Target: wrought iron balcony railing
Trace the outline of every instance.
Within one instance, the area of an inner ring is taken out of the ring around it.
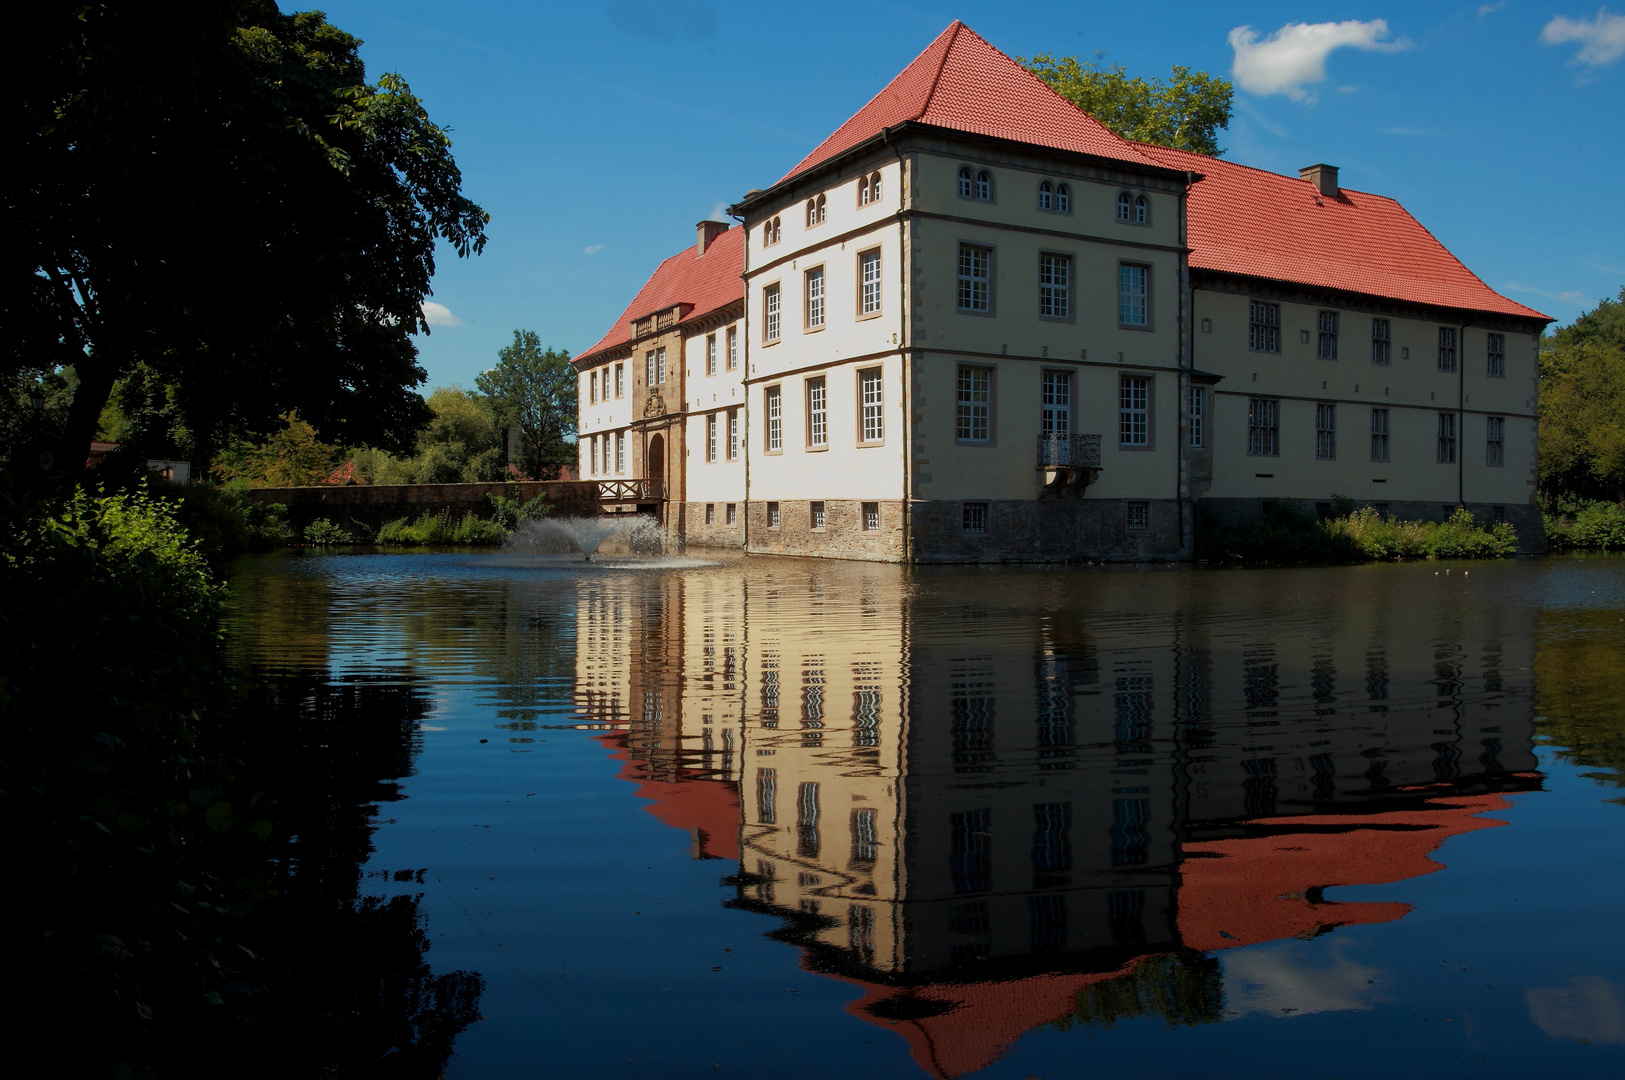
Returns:
[[[662,479],[635,478],[631,479],[598,481],[598,501],[612,503],[640,503],[660,501],[665,498],[665,484]]]
[[[1038,436],[1038,468],[1050,468],[1101,469],[1101,454],[1102,436],[1097,434],[1046,434]]]

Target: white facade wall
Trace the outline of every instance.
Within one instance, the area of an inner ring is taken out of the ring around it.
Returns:
[[[684,341],[686,432],[687,453],[684,460],[686,500],[691,503],[743,503],[745,492],[745,349],[743,320],[691,332]],[[739,428],[737,454],[729,458],[729,413],[736,412]],[[730,331],[738,337],[738,360],[732,371],[728,366],[728,336]],[[708,340],[715,338],[718,366],[715,374],[708,374],[707,357]],[[716,425],[715,459],[709,457],[709,423],[714,417]],[[723,522],[723,511],[719,505],[717,523]]]
[[[625,435],[632,420],[632,374],[630,358],[622,358],[604,362],[579,375],[578,402],[578,456],[579,476],[584,479],[628,477],[633,469],[631,447],[627,446],[625,457],[617,470],[615,459],[617,436]],[[599,441],[600,452],[597,470],[592,470],[592,440]],[[596,374],[599,381],[598,401],[594,403],[591,398],[591,377]],[[621,367],[621,395],[614,395],[616,367]],[[602,450],[603,445],[608,445],[611,460],[606,466]],[[605,397],[604,382],[607,376],[610,396]]]

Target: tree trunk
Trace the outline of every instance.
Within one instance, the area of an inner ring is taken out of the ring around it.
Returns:
[[[54,460],[48,474],[76,480],[84,471],[91,444],[96,434],[101,414],[109,399],[119,366],[103,357],[88,354],[74,363],[79,380],[60,440],[51,450]]]

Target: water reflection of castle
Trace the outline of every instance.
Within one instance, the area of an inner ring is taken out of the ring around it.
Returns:
[[[954,1077],[982,1067],[1034,1025],[1156,1012],[1173,1022],[1216,1020],[1222,999],[1212,952],[1404,916],[1406,903],[1333,903],[1321,895],[1328,886],[1394,882],[1440,868],[1428,855],[1449,836],[1496,823],[1476,815],[1505,806],[1501,793],[1533,788],[1531,630],[1506,608],[1436,611],[1415,580],[1397,577],[1357,609],[1297,599],[1274,616],[1269,575],[967,573],[909,576],[897,567],[775,564],[770,568],[582,580],[578,610],[578,682],[587,722],[611,726],[605,737],[661,821],[691,831],[695,856],[738,860],[736,905],[785,919],[776,936],[803,949],[805,966],[864,988],[851,1012],[904,1034],[927,1073]]]

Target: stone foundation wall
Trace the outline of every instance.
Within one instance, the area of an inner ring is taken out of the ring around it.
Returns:
[[[823,529],[812,529],[810,500],[787,500],[779,502],[780,524],[777,528],[769,527],[768,502],[754,501],[746,505],[745,511],[749,516],[749,551],[754,553],[836,558],[866,561],[902,561],[905,556],[903,536],[903,503],[899,500],[879,500],[880,528],[874,532],[862,529],[861,500],[825,500],[826,525]]]
[[[707,526],[705,518],[706,503],[689,502],[681,505],[677,533],[683,546],[694,546],[743,549],[745,542],[745,503],[741,500],[733,504],[736,508],[735,524],[727,524],[727,502],[717,502],[710,504],[714,507],[713,522]]]
[[[1138,500],[1147,504],[1146,529],[1130,532],[1128,526],[1129,500],[1084,498],[1073,500],[988,500],[986,532],[968,534],[964,528],[964,503],[956,501],[917,501],[911,504],[914,560],[924,563],[981,562],[1049,562],[1175,560],[1189,556],[1181,531],[1181,514],[1178,499]]]
[[[458,518],[469,512],[482,519],[492,516],[491,494],[524,501],[543,495],[553,503],[553,514],[567,516],[596,516],[599,512],[596,483],[579,481],[523,481],[476,484],[362,485],[327,485],[285,488],[255,488],[248,493],[251,500],[263,504],[279,503],[287,507],[290,524],[298,531],[317,518],[325,518],[356,532],[376,532],[383,524],[403,518],[415,519],[426,512],[449,511]]]
[[[1318,507],[1331,505],[1327,501],[1317,502],[1312,500],[1227,498],[1198,500],[1196,504],[1197,528],[1243,528],[1255,524],[1269,515],[1282,512],[1315,515]],[[1549,551],[1540,507],[1527,504],[1494,504],[1469,502],[1464,505],[1481,525],[1495,520],[1498,510],[1502,519],[1512,524],[1517,534],[1519,555],[1545,555]],[[1428,521],[1445,521],[1456,508],[1455,504],[1396,500],[1385,503],[1389,517],[1401,520]]]

